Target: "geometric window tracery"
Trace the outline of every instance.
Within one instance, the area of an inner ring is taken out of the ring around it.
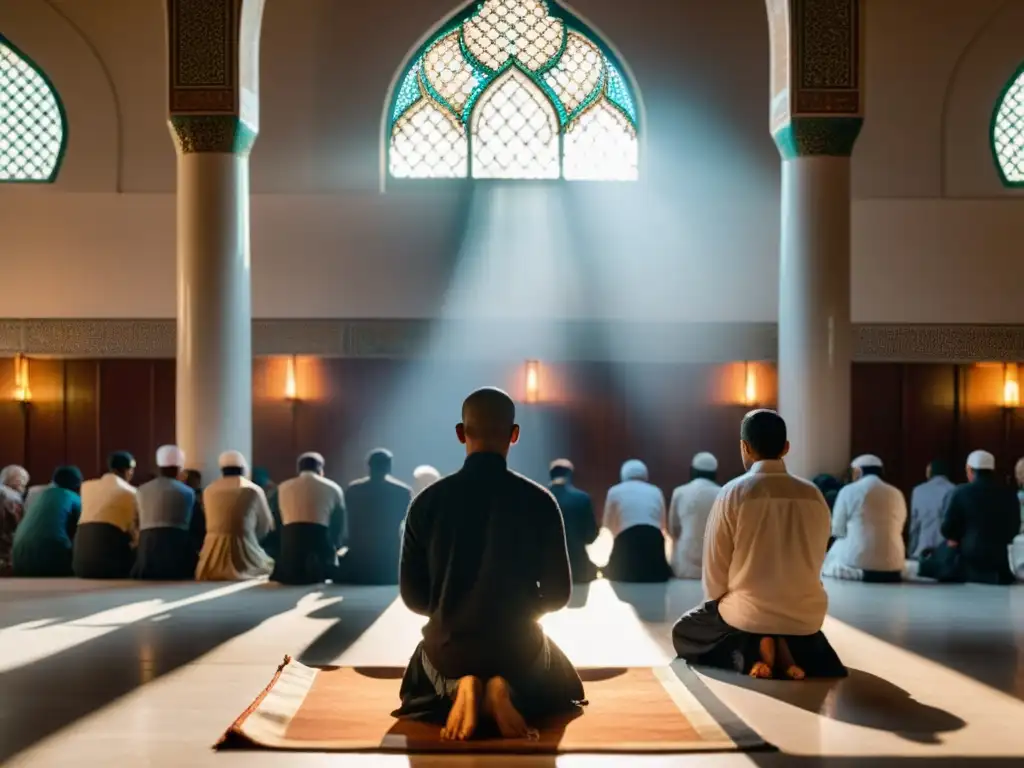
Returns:
[[[639,161],[637,104],[617,59],[585,25],[552,0],[482,0],[459,13],[416,53],[395,90],[388,126],[388,172],[395,178],[560,179],[574,180],[636,180]]]
[[[7,40],[0,35],[0,182],[49,182],[56,178],[65,145],[66,129],[62,106],[55,90],[42,72]]]
[[[997,105],[992,124],[992,146],[998,169],[1005,184],[1009,186],[1024,186],[1024,67],[1022,67],[1008,84],[1001,99]]]

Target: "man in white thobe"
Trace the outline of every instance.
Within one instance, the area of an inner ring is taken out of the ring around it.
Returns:
[[[842,489],[837,496],[832,519],[832,534],[836,539],[825,560],[821,575],[832,578],[885,583],[901,582],[906,564],[903,531],[907,516],[906,501],[901,491],[883,480],[883,462],[875,455],[861,455],[851,463],[853,481]]]
[[[682,579],[700,579],[702,575],[703,552],[705,531],[710,513],[720,489],[716,481],[718,465],[716,457],[709,452],[701,452],[694,456],[691,465],[691,481],[675,489],[671,498],[669,513],[669,533],[673,541],[671,566],[675,576]]]
[[[666,582],[673,574],[667,561],[664,533],[667,528],[667,508],[662,490],[649,482],[647,466],[635,458],[624,463],[621,470],[621,482],[609,490],[604,509],[603,524],[615,537],[607,566],[603,570],[605,577],[613,581],[647,583]]]

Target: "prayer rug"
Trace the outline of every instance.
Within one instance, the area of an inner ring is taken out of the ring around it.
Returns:
[[[670,753],[712,751],[743,751],[767,748],[768,744],[727,709],[683,662],[661,668],[580,669],[589,703],[580,714],[540,724],[538,740],[473,739],[467,742],[442,741],[437,724],[395,720],[389,713],[397,706],[402,669],[394,668],[307,667],[287,657],[267,687],[222,737],[217,748],[246,748],[332,752],[565,753]]]

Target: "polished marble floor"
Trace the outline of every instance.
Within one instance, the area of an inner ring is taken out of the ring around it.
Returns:
[[[543,766],[839,766],[843,765],[1024,765],[1024,588],[909,584],[894,586],[830,582],[831,612],[825,629],[852,674],[842,683],[764,683],[716,672],[706,678],[713,692],[781,751],[773,754],[672,757],[569,756],[556,759],[420,757],[213,752],[209,746],[261,689],[285,653],[311,664],[402,665],[417,641],[419,620],[399,605],[394,588],[283,588],[267,584],[149,584],[0,580],[0,764],[7,766],[295,766]],[[700,584],[677,582],[664,586],[625,586],[598,582],[575,595],[572,607],[546,619],[547,630],[580,666],[662,665],[670,659],[669,629],[674,618],[699,599]]]

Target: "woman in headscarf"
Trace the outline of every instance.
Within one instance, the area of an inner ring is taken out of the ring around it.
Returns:
[[[621,482],[609,490],[604,509],[603,525],[615,536],[612,552],[603,574],[610,580],[628,582],[664,582],[671,578],[672,573],[666,557],[667,510],[662,490],[648,482],[648,471],[646,465],[637,459],[624,462],[621,471]]]

